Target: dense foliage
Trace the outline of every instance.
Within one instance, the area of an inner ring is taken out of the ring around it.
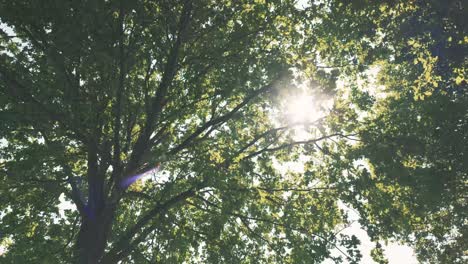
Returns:
[[[343,72],[344,87],[335,106],[340,113],[332,118],[332,126],[341,131],[353,131],[359,135],[359,142],[342,142],[337,146],[328,167],[336,169],[335,174],[345,172],[346,177],[336,176],[344,187],[341,197],[359,211],[362,224],[375,241],[395,238],[413,245],[420,261],[434,263],[462,263],[466,262],[467,221],[468,139],[468,113],[467,66],[466,50],[468,46],[466,12],[461,1],[402,1],[375,3],[355,2],[351,5],[344,5],[338,1],[329,5],[333,15],[323,25],[333,25],[337,32],[333,37],[345,41],[337,41],[335,48],[347,51],[344,55],[331,57],[331,61],[345,65],[347,60],[355,60]],[[348,13],[353,15],[340,19],[347,23],[337,24],[337,17]],[[348,74],[355,71],[359,74]]]
[[[358,239],[340,232],[349,224],[342,202],[358,210],[361,224],[376,244],[371,256],[380,263],[386,263],[380,243],[394,239],[414,246],[420,261],[434,263],[463,263],[466,259],[466,190],[468,166],[468,113],[466,60],[467,37],[464,6],[461,1],[314,1],[302,7],[295,1],[221,1],[199,0],[169,1],[42,1],[0,1],[0,194],[0,245],[8,249],[0,257],[2,263],[257,263],[320,263],[326,259],[359,263]],[[288,104],[287,99],[302,95],[304,89],[334,101],[325,119],[292,121],[279,105]],[[286,170],[290,163],[302,164],[302,170]],[[73,209],[63,210],[65,200],[73,203]],[[152,175],[134,180],[149,169]]]

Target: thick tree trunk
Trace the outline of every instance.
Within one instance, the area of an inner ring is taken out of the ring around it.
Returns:
[[[82,216],[80,229],[76,243],[76,262],[83,264],[97,264],[104,254],[114,215],[114,208],[110,207],[106,205],[104,190],[105,174],[99,174],[98,157],[98,148],[97,139],[92,139],[88,145],[88,166],[87,170],[88,186],[88,201],[81,213]]]
[[[113,210],[106,209],[99,215],[89,217],[89,216],[82,218],[80,229],[76,243],[77,253],[77,262],[81,264],[98,264],[105,252],[108,236],[111,230],[113,217]]]

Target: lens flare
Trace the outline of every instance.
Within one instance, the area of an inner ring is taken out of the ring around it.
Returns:
[[[120,186],[123,189],[129,188],[128,187],[139,179],[143,178],[145,176],[150,175],[156,173],[160,170],[160,166],[159,163],[156,167],[149,170],[145,172],[131,176],[126,178],[121,181]]]

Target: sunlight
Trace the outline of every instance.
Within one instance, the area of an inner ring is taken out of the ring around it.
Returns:
[[[289,126],[293,134],[293,140],[307,140],[320,124],[320,120],[328,114],[332,106],[333,102],[332,98],[319,92],[314,90],[308,83],[298,84],[297,89],[285,89],[278,95],[278,106],[270,114],[270,119],[278,125],[276,126]]]
[[[319,117],[318,110],[315,106],[314,98],[309,95],[299,95],[297,96],[293,96],[288,100],[286,102],[287,105],[286,110],[286,115],[288,119],[288,122],[293,123],[307,123],[315,121]]]
[[[280,112],[278,114],[279,119],[283,125],[291,126],[292,132],[293,130],[295,140],[304,140],[310,137],[311,128],[316,126],[315,122],[321,118],[326,114],[323,110],[324,104],[328,101],[316,94],[307,93],[304,89],[301,92],[292,94],[285,94],[281,100]]]

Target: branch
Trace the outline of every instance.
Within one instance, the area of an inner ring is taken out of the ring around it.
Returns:
[[[257,189],[262,190],[268,192],[285,192],[289,191],[306,192],[316,191],[325,190],[334,190],[338,188],[336,187],[320,187],[300,188],[292,187],[278,188],[274,188],[258,187],[254,187],[250,189]]]
[[[280,127],[271,129],[264,132],[256,136],[248,143],[243,147],[236,152],[229,160],[225,162],[224,167],[228,167],[231,162],[237,157],[249,148],[255,144],[262,139],[271,134],[275,134],[276,132],[292,128],[293,127],[303,125],[311,125],[320,122],[323,118],[310,122],[302,122],[294,123],[290,125]]]
[[[251,234],[257,237],[261,240],[265,242],[269,247],[271,250],[275,250],[274,246],[272,244],[269,240],[265,238],[260,234],[259,234],[252,229],[249,225],[249,224],[248,220],[242,218],[238,218],[240,219],[242,223]]]
[[[314,139],[301,141],[297,141],[289,143],[284,144],[277,147],[269,148],[268,147],[252,153],[242,159],[243,160],[249,159],[251,158],[259,155],[266,152],[272,152],[276,151],[290,147],[298,145],[310,144],[313,143],[323,140],[328,139],[339,136],[339,137],[343,137],[345,136],[340,133],[337,133],[333,134],[324,136]]]
[[[50,109],[44,104],[37,100],[32,94],[28,93],[28,89],[22,85],[19,81],[14,78],[7,68],[0,64],[0,79],[4,81],[6,85],[6,89],[10,96],[14,97],[19,98],[25,102],[28,102],[32,104],[39,110],[43,112],[53,121],[57,122],[74,133],[76,139],[86,144],[87,144],[87,136],[79,131],[73,127],[72,123],[69,123],[69,118],[65,116],[60,112]]]
[[[216,125],[220,125],[224,123],[230,119],[242,108],[259,95],[267,91],[271,90],[273,86],[269,84],[253,92],[249,95],[240,103],[225,115],[212,119],[200,127],[194,132],[190,135],[180,144],[169,151],[169,154],[175,154],[181,150],[189,146],[193,140],[197,138],[201,134],[209,128]]]
[[[151,99],[151,105],[146,116],[146,123],[134,146],[127,169],[127,174],[135,169],[140,161],[143,154],[149,148],[148,141],[154,128],[155,122],[164,107],[164,103],[166,100],[166,95],[176,73],[179,54],[184,36],[187,30],[192,10],[192,0],[186,0],[184,3],[182,13],[179,22],[178,34],[176,41],[170,51],[165,67],[161,82],[155,96]]]
[[[64,92],[68,93],[68,90],[72,87],[75,89],[79,88],[79,81],[78,84],[78,88],[72,80],[71,76],[71,72],[67,68],[65,62],[65,58],[58,52],[59,48],[50,43],[50,45],[45,37],[46,33],[42,29],[37,27],[34,25],[30,25],[32,30],[29,30],[25,28],[22,29],[26,32],[27,37],[32,41],[30,42],[44,52],[53,63],[52,64],[58,72],[62,74],[65,78],[67,82],[70,87],[68,88],[65,87]],[[74,98],[70,101],[70,105],[74,108],[73,103],[76,98]],[[40,34],[39,39],[35,36],[34,32],[36,35]],[[70,94],[68,97],[73,98]],[[78,96],[75,93],[74,96]]]
[[[119,176],[121,169],[121,164],[120,155],[121,151],[120,140],[121,118],[122,106],[122,95],[124,91],[125,73],[124,64],[124,20],[125,16],[123,8],[123,4],[120,0],[119,21],[119,60],[119,81],[116,96],[114,107],[114,123],[113,146],[114,150],[113,155],[113,169],[111,179],[115,179],[117,174]]]
[[[68,181],[68,182],[72,188],[71,198],[72,200],[75,204],[81,216],[84,217],[86,216],[85,209],[85,205],[83,201],[83,198],[80,191],[72,177],[69,174]]]
[[[268,219],[257,217],[247,216],[239,213],[233,212],[229,212],[223,211],[223,213],[229,215],[239,217],[242,221],[242,219],[247,220],[252,220],[261,222],[265,222],[276,226],[280,226],[284,228],[304,234],[322,239],[322,241],[323,239],[326,243],[334,245],[332,246],[338,250],[338,251],[349,259],[350,259],[350,256],[343,251],[334,243],[325,237],[325,236],[314,233],[311,233],[307,228],[299,227],[295,227],[291,225],[283,223],[278,222],[270,219]],[[217,208],[221,208],[219,206],[211,202],[200,196],[196,196],[196,197],[209,205],[213,206]]]
[[[75,231],[79,218],[80,217],[76,216],[73,222],[72,227],[71,234],[66,244],[60,249],[54,253],[54,255],[57,254],[62,253],[62,255],[68,246],[69,246],[76,234],[75,235]]]
[[[193,187],[188,190],[181,193],[162,203],[158,203],[153,209],[146,213],[143,217],[138,220],[136,224],[132,227],[115,243],[113,248],[103,257],[102,263],[116,263],[123,258],[130,254],[134,246],[144,239],[148,233],[152,230],[153,226],[151,226],[143,231],[141,231],[152,219],[158,215],[162,214],[178,203],[184,201],[188,198],[193,196],[196,194],[196,190],[202,187],[201,185],[199,186]],[[136,238],[134,238],[137,233],[141,234]]]
[[[143,192],[133,191],[126,191],[124,195],[124,196],[135,197],[147,200],[152,200],[150,199],[154,198],[149,195]]]

